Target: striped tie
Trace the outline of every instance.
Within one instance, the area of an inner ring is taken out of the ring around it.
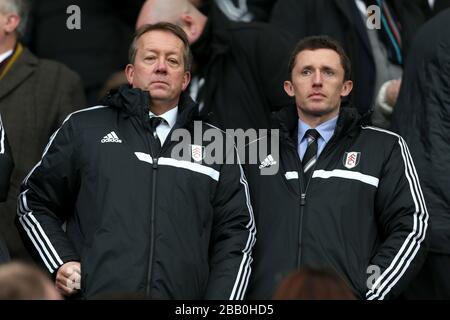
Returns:
[[[312,168],[315,166],[317,159],[318,144],[317,140],[320,135],[315,129],[310,129],[306,131],[305,136],[307,137],[308,145],[302,160],[302,164],[305,178],[306,185],[308,185],[310,179],[312,174]]]

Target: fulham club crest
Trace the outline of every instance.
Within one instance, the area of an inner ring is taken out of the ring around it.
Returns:
[[[345,152],[343,160],[343,164],[346,168],[351,169],[355,167],[359,164],[361,152]]]
[[[204,146],[196,145],[191,145],[191,155],[193,160],[197,162],[198,162],[204,159]]]

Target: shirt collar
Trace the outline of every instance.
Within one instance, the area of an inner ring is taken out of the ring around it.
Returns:
[[[161,117],[166,121],[170,128],[172,128],[175,124],[177,119],[178,111],[178,106],[175,106],[177,107],[171,109],[160,115],[158,116]],[[155,117],[156,115],[150,111],[149,112],[150,118]]]
[[[0,63],[4,61],[6,59],[13,53],[13,49],[11,49],[5,52],[0,54]]]
[[[337,122],[338,116],[335,117],[322,123],[318,126],[315,128],[319,133],[321,138],[325,140],[326,143],[330,140],[334,132]],[[305,134],[308,129],[311,129],[311,127],[301,120],[299,118],[298,127],[298,142],[300,143],[302,140]]]

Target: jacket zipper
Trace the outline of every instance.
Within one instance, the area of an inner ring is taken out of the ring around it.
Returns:
[[[158,154],[153,154],[152,145],[150,140],[147,135],[147,141],[150,152],[152,156],[152,198],[151,196],[152,203],[150,225],[150,230],[151,234],[150,243],[150,248],[148,264],[147,276],[146,295],[150,296],[153,265],[154,252],[155,242],[155,227],[156,205],[156,187],[157,181],[158,163],[159,157],[165,150],[169,148],[170,142],[163,144],[160,149]],[[170,138],[170,132],[168,136]]]
[[[150,241],[150,248],[148,268],[147,279],[146,296],[150,296],[151,285],[152,271],[154,251],[154,245],[155,233],[154,235],[155,227],[156,201],[156,187],[158,163],[158,157],[153,157],[153,161],[152,168],[153,172],[152,177],[152,207],[151,211],[150,232],[151,236]]]
[[[146,295],[150,297],[151,287],[151,283],[153,267],[154,251],[155,243],[155,226],[156,204],[156,194],[157,174],[159,155],[152,152],[152,144],[148,135],[148,134],[152,134],[149,126],[147,121],[145,123],[149,132],[146,135],[146,139],[148,147],[152,156],[152,193],[151,200],[152,202],[151,207],[150,230],[150,246],[149,253],[147,274]]]
[[[160,149],[158,154],[152,152],[152,144],[148,135],[152,134],[150,129],[149,122],[144,120],[148,120],[148,114],[144,113],[141,119],[141,123],[147,131],[145,135],[146,140],[148,149],[152,158],[152,195],[151,199],[152,203],[150,223],[150,244],[148,261],[147,278],[146,289],[145,291],[147,296],[150,296],[151,288],[152,277],[153,265],[155,246],[155,227],[156,205],[156,192],[158,165],[159,156],[167,149],[171,143],[164,143]],[[171,131],[168,136],[170,138]]]
[[[304,183],[303,176],[303,167],[300,165],[298,165],[299,169],[299,184],[301,196],[300,197],[300,209],[299,232],[298,246],[297,269],[301,266],[302,261],[301,257],[302,249],[302,242],[303,220],[306,202],[307,191],[312,180],[312,176],[308,183],[303,190]],[[317,159],[317,162],[311,170],[315,170],[317,166],[322,155],[325,155],[332,146],[336,139],[334,135],[333,136],[326,145]],[[296,163],[301,164],[300,160],[298,156],[298,152],[295,148],[295,153],[297,156],[298,162]],[[300,172],[302,177],[300,182]]]
[[[301,265],[302,242],[303,219],[304,213],[304,207],[306,203],[306,193],[301,193],[300,204],[300,212],[299,231],[298,252],[297,263],[297,267],[298,269]]]
[[[298,236],[298,241],[297,264],[297,269],[301,264],[302,242],[303,221],[304,211],[304,207],[306,203],[306,190],[304,193],[303,167],[302,168],[297,149],[294,144],[288,143],[288,147],[289,146],[297,162],[297,168],[299,177],[298,178],[300,194],[299,213]]]

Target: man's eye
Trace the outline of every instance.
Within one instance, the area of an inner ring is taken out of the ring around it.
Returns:
[[[168,62],[172,65],[178,65],[178,63],[179,65],[178,60],[174,59],[168,59]]]
[[[311,70],[307,69],[304,70],[300,73],[305,76],[306,76],[311,74]]]
[[[333,76],[335,74],[334,71],[330,70],[326,70],[325,69],[324,74],[328,76]]]
[[[147,56],[149,57],[145,57],[144,60],[150,62],[155,60],[157,58],[154,56]]]

